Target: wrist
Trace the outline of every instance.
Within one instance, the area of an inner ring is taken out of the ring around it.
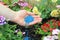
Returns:
[[[16,16],[17,13],[16,12],[12,12],[8,18],[8,20],[13,21],[15,20],[13,19],[15,19],[17,15]]]
[[[11,16],[13,17],[9,20],[16,23],[17,23],[18,19],[19,19],[17,14],[19,13],[15,12],[12,14],[15,16]]]
[[[10,19],[10,21],[13,20],[16,14],[16,12],[15,12],[1,4],[0,5],[0,15],[4,16],[8,22]]]

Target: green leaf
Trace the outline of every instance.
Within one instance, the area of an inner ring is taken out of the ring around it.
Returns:
[[[59,6],[60,4],[60,0],[58,0],[57,3]]]
[[[58,35],[58,39],[60,40],[60,32]]]
[[[31,12],[31,9],[27,7],[24,7],[24,9]]]
[[[20,0],[12,0],[12,2],[13,4],[18,2]]]
[[[20,6],[18,5],[14,6],[10,6],[11,9],[15,11],[19,11],[20,10]]]
[[[3,35],[0,31],[0,39]]]
[[[11,0],[2,0],[3,2],[7,4],[11,4]]]

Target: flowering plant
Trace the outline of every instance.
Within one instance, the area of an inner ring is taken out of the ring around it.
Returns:
[[[43,19],[41,23],[38,23],[39,24],[33,25],[33,27],[31,29],[34,29],[34,30],[32,30],[35,33],[34,37],[36,36],[36,34],[43,35],[42,40],[50,40],[50,38],[51,38],[51,40],[55,40],[53,38],[56,38],[51,36],[51,35],[53,35],[54,32],[58,33],[56,31],[53,30],[58,29],[60,28],[60,0],[24,0],[24,1],[23,0],[2,0],[3,3],[2,4],[7,5],[11,9],[15,11],[18,11],[22,9],[35,13],[36,15],[40,16]],[[18,30],[16,30],[16,25],[10,25],[9,22],[6,22],[5,18],[3,16],[0,16],[0,38],[1,40],[23,40],[23,35],[22,34],[25,34],[25,32],[24,33],[21,32],[21,30],[18,29]],[[34,40],[41,40],[36,37],[37,39],[34,38]],[[16,34],[14,35],[14,33],[17,33],[17,35]],[[32,33],[29,36],[32,35]],[[48,35],[45,37],[45,35]],[[58,35],[60,37],[60,35]],[[54,18],[52,19],[52,18]],[[47,20],[48,19],[48,21]],[[51,19],[50,19],[51,18]],[[47,22],[46,21],[47,21]],[[22,28],[21,29],[22,29]],[[16,31],[15,30],[16,30]],[[59,32],[58,32],[59,33]],[[51,37],[52,37],[52,38]]]
[[[44,31],[45,32],[50,32],[51,34],[52,30],[53,30],[59,27],[60,27],[60,20],[56,21],[58,20],[52,19],[50,20],[49,20],[45,23],[42,24],[40,28],[37,29],[40,30],[40,29]],[[41,32],[40,31],[40,33],[41,33]],[[44,32],[44,34],[45,34],[45,33]]]
[[[16,25],[9,25],[8,22],[6,22],[4,17],[2,16],[0,16],[0,40],[23,40],[22,36],[22,32],[21,31],[17,32],[17,35],[13,34],[15,33]]]

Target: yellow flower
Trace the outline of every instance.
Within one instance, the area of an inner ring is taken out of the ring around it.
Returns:
[[[58,17],[59,15],[58,10],[53,10],[50,15],[53,17]]]
[[[52,2],[57,2],[59,0],[52,0]]]
[[[34,11],[32,12],[38,15],[42,15],[41,14],[38,10],[39,9],[35,6],[32,11]]]

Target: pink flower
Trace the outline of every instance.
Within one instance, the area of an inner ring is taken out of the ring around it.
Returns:
[[[60,5],[55,6],[58,8],[60,8]]]
[[[55,29],[52,31],[52,35],[57,34],[59,34],[60,30],[59,29]]]
[[[53,36],[46,36],[42,39],[45,40],[54,40]]]
[[[18,5],[21,6],[25,7],[29,5],[28,4],[27,2],[18,2]]]

